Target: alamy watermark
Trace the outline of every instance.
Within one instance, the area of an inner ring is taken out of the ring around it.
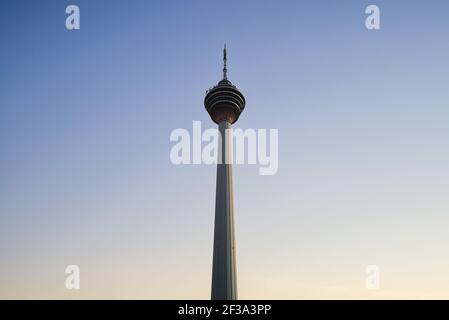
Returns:
[[[207,165],[223,163],[223,158],[225,164],[260,164],[259,175],[273,175],[277,173],[278,169],[278,129],[254,129],[250,128],[245,130],[238,128],[230,129],[226,129],[225,134],[229,144],[229,148],[224,148],[226,154],[222,158],[222,134],[217,128],[210,128],[203,131],[202,130],[200,121],[193,121],[192,128],[192,135],[187,129],[181,128],[174,129],[170,135],[170,141],[175,142],[170,151],[170,160],[174,165],[187,164],[205,164]]]
[[[375,265],[368,265],[365,269],[366,276],[365,281],[365,287],[368,289],[373,290],[380,289],[380,270],[379,266]]]
[[[379,6],[371,4],[365,8],[365,14],[369,15],[365,18],[365,25],[368,30],[380,30],[380,10]],[[78,5],[72,4],[66,7],[65,12],[68,16],[66,18],[65,25],[68,30],[80,30],[80,9]]]
[[[78,6],[76,5],[68,5],[65,12],[69,15],[66,19],[65,24],[67,30],[79,30],[80,28],[80,10]]]
[[[77,265],[68,265],[65,270],[65,273],[68,274],[65,281],[65,285],[66,289],[71,290],[80,290],[80,267]]]
[[[365,10],[365,13],[368,14],[365,21],[365,25],[368,30],[379,30],[380,28],[380,8],[376,5],[368,5]]]

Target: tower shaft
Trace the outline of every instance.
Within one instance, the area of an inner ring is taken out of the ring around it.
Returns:
[[[234,223],[233,187],[232,172],[232,147],[231,124],[227,121],[223,121],[219,123],[219,130],[221,137],[219,140],[219,149],[217,169],[215,215],[214,237],[213,258],[212,283],[211,300],[237,300],[237,294],[236,269]]]

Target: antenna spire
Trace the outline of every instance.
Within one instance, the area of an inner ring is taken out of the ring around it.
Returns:
[[[223,70],[223,79],[226,80],[227,80],[227,57],[226,44],[224,44],[223,55],[223,61],[224,65]]]

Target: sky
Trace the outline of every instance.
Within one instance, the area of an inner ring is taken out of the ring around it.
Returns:
[[[242,299],[449,299],[449,93],[448,86],[449,26],[447,1],[349,1],[252,1],[100,1],[11,1],[0,1],[0,299],[210,299],[216,167],[209,165],[173,165],[170,161],[170,133],[177,128],[192,130],[192,121],[201,121],[203,129],[215,127],[203,105],[205,91],[221,79],[223,43],[228,47],[228,77],[246,97],[246,107],[235,128],[279,129],[279,167],[276,175],[260,176],[257,165],[234,165],[234,178],[238,295]],[[77,264],[81,273],[81,290],[67,290],[65,267]],[[66,7],[71,4],[80,6],[80,30],[65,29]],[[365,8],[371,4],[379,5],[381,30],[367,30]],[[379,266],[379,289],[366,288],[366,267]]]

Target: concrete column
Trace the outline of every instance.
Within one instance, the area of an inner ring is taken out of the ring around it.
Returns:
[[[219,124],[219,130],[222,138],[219,144],[219,149],[217,169],[215,216],[214,239],[212,281],[211,300],[237,300],[237,294],[236,268],[235,247],[234,224],[233,190],[232,171],[232,139],[231,126],[229,122],[224,121]]]

